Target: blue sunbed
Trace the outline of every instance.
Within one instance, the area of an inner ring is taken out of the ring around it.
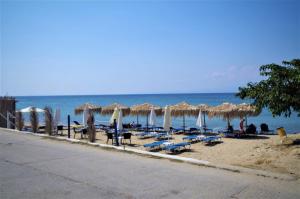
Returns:
[[[209,143],[216,142],[221,140],[221,137],[219,136],[208,136],[202,140],[204,141],[202,142]]]
[[[136,135],[140,138],[148,138],[153,137],[157,134],[154,132],[142,132]]]
[[[188,135],[190,136],[186,136],[181,139],[186,140],[190,142],[197,141],[201,141],[207,137],[203,135]]]
[[[195,141],[197,140],[198,136],[199,135],[188,135],[190,136],[186,136],[181,139],[185,140],[190,141],[190,142]]]
[[[157,148],[162,148],[160,147],[166,143],[168,142],[165,141],[157,141],[152,143],[146,144],[143,146],[146,148],[152,149]]]
[[[187,142],[182,142],[180,143],[179,143],[167,145],[162,149],[166,150],[168,152],[177,152],[183,149],[187,149],[186,148],[188,145],[190,149],[191,145],[191,143]]]
[[[165,133],[157,133],[155,136],[156,139],[159,140],[171,138],[171,135],[167,133],[163,132]]]

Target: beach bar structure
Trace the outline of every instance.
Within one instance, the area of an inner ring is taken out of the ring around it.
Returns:
[[[15,126],[15,118],[16,104],[16,100],[14,97],[10,97],[4,96],[5,97],[0,97],[0,127],[7,128],[14,128]]]

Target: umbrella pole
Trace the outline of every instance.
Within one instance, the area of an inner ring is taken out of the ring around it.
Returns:
[[[204,121],[204,132],[206,132],[206,125],[205,116],[205,112],[203,113]]]
[[[137,126],[139,123],[139,119],[137,114]]]
[[[146,120],[147,120],[146,123],[146,132],[148,132],[148,115],[147,113]]]
[[[183,115],[183,130],[185,133],[185,115]]]
[[[246,124],[248,124],[247,121],[247,115],[245,115],[245,124],[246,130],[248,125]]]
[[[229,130],[230,125],[229,118],[227,115],[227,124]]]

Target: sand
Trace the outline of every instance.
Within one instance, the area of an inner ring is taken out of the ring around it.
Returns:
[[[191,150],[187,150],[175,155],[203,160],[218,164],[224,164],[236,166],[240,166],[250,168],[287,174],[292,175],[298,178],[300,177],[300,134],[290,134],[283,144],[277,135],[257,136],[250,138],[237,139],[233,138],[222,138],[221,142],[214,145],[206,145],[202,142],[192,143]],[[154,138],[140,139],[136,136],[132,136],[132,144],[129,146],[129,140],[125,147],[130,147],[143,150],[147,150],[143,146],[144,144],[154,142]],[[101,143],[106,143],[107,138],[105,132],[97,132],[96,142]],[[182,137],[185,135],[173,135],[171,142],[182,142]],[[76,138],[80,139],[80,134],[76,134]],[[158,151],[158,153],[166,153],[163,151]],[[299,142],[293,144],[296,139]],[[111,145],[111,140],[107,143]],[[72,139],[73,137],[73,131],[72,133]]]

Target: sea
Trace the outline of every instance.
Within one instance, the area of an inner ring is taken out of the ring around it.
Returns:
[[[67,116],[70,115],[71,121],[76,120],[82,123],[82,115],[75,115],[74,110],[77,107],[87,102],[101,106],[106,106],[115,103],[120,103],[129,106],[148,102],[152,104],[161,106],[172,105],[184,101],[193,105],[206,104],[213,106],[226,102],[237,104],[245,102],[248,103],[252,101],[242,100],[240,98],[236,97],[234,93],[196,93],[194,94],[141,94],[107,95],[83,95],[61,96],[20,96],[16,97],[17,101],[17,109],[21,109],[30,106],[41,108],[48,106],[54,110],[58,107],[61,111],[61,121],[63,124],[67,124]],[[248,117],[247,121],[248,125],[253,123],[259,130],[261,122],[269,125],[269,129],[275,130],[279,127],[284,127],[288,133],[300,133],[300,117],[297,117],[297,113],[292,113],[291,117],[285,118],[287,117],[281,116],[273,117],[271,113],[266,109],[264,109],[259,116],[253,117]],[[220,118],[210,118],[206,117],[206,123],[209,128],[217,130],[218,129],[222,129],[226,127],[226,121]],[[97,124],[108,124],[110,116],[103,116],[96,113],[95,118]],[[172,120],[172,127],[177,128],[182,127],[183,123],[182,117],[174,117]],[[191,127],[196,127],[196,122],[197,118],[193,117],[186,117],[186,126]],[[127,116],[123,118],[123,122],[126,123],[137,122],[136,116]],[[235,129],[239,129],[239,118],[231,120],[231,123]],[[156,122],[156,126],[163,126],[163,117],[157,117]],[[145,125],[146,123],[146,117],[140,116],[138,119],[139,123]],[[25,122],[29,122],[29,116],[24,114]],[[42,124],[44,119],[42,114],[39,114],[40,121]]]

